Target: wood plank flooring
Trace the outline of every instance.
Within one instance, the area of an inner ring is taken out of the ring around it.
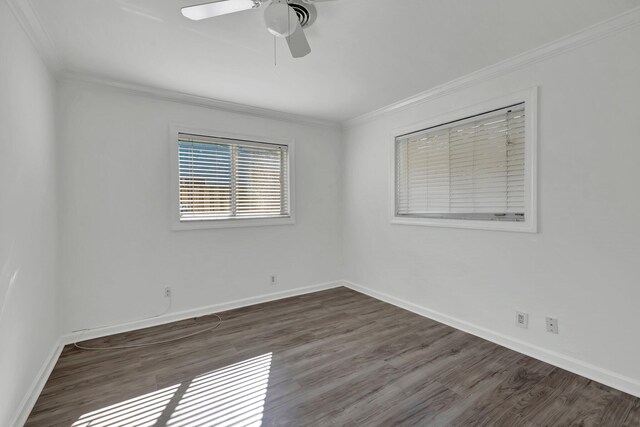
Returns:
[[[134,349],[107,351],[83,351],[67,345],[25,425],[50,427],[259,425],[268,426],[395,426],[399,425],[442,426],[640,426],[640,399],[345,288],[343,287],[220,313],[225,322],[216,330],[172,343]],[[85,342],[95,346],[163,340],[201,330],[218,322],[214,316],[208,316]]]

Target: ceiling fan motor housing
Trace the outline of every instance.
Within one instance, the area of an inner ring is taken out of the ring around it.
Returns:
[[[267,7],[264,14],[265,23],[269,32],[278,37],[287,37],[293,33],[298,23],[304,28],[309,27],[315,20],[317,16],[316,7],[301,0],[273,0]]]
[[[282,37],[288,37],[294,32],[298,24],[298,17],[294,9],[289,6],[285,0],[274,0],[266,9],[264,15],[265,23],[269,32],[275,36]]]

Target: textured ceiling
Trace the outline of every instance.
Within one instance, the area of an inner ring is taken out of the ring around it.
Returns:
[[[318,20],[306,31],[313,51],[303,59],[292,59],[283,40],[277,40],[277,65],[274,65],[274,40],[264,28],[262,8],[197,22],[189,21],[180,14],[180,8],[198,0],[30,0],[53,43],[64,69],[117,80],[329,120],[342,121],[381,107],[577,31],[640,5],[640,0],[341,0],[317,4]]]

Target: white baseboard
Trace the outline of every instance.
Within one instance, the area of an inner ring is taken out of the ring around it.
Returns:
[[[640,381],[630,378],[618,373],[591,364],[560,353],[543,348],[505,335],[488,329],[395,297],[345,280],[342,285],[361,293],[447,325],[495,343],[510,349],[598,382],[640,398]]]
[[[482,338],[553,365],[636,396],[640,398],[640,382],[631,378],[568,356],[533,345],[427,308],[345,280],[325,283],[266,294],[169,314],[149,320],[136,321],[115,326],[95,330],[88,333],[73,333],[62,336],[52,350],[25,396],[10,426],[18,427],[23,426],[35,404],[65,345],[72,343],[80,337],[87,339],[95,338],[163,324],[285,298],[344,286],[367,295]]]
[[[41,393],[64,347],[61,339],[58,340],[45,361],[28,390],[19,406],[17,411],[10,425],[14,427],[20,427],[24,425],[39,396]]]
[[[165,324],[173,322],[220,312],[247,306],[305,294],[333,288],[343,286],[343,281],[333,281],[310,286],[280,291],[221,303],[167,314],[149,319],[133,321],[111,326],[85,331],[74,332],[64,335],[61,339],[63,344],[71,344],[80,340],[87,340],[111,335]]]
[[[89,339],[150,327],[224,311],[285,298],[344,286],[343,281],[333,281],[310,286],[286,290],[227,302],[168,314],[148,320],[135,321],[98,329],[87,332],[79,332],[71,333],[61,336],[49,355],[22,401],[13,421],[10,425],[14,427],[20,427],[24,425],[47,381],[65,345],[71,344],[80,338]]]

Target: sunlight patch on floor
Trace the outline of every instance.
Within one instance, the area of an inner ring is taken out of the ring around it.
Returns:
[[[132,426],[143,427],[160,426],[183,427],[208,426],[261,426],[271,364],[272,352],[195,377],[191,380],[84,414],[71,427],[107,427]]]
[[[160,390],[94,411],[81,416],[79,420],[74,423],[72,427],[131,426],[153,426],[175,394],[178,388],[177,385]]]

